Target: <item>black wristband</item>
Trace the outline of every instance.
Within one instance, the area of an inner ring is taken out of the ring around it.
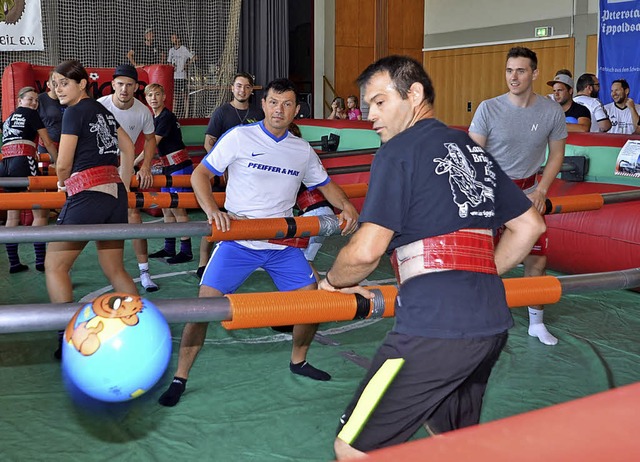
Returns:
[[[332,287],[336,289],[340,289],[348,287],[352,287],[350,286],[338,286],[332,283],[329,278],[328,275],[329,271],[327,271],[326,275],[325,273],[325,278],[328,284]]]

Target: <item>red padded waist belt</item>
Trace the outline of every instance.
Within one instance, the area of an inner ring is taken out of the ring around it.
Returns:
[[[75,173],[64,181],[67,190],[67,194],[71,196],[92,187],[112,183],[122,183],[117,167],[113,166],[100,166],[87,169],[77,173]]]
[[[530,188],[534,186],[536,182],[536,174],[535,174],[531,176],[523,179],[516,179],[512,180],[521,190],[525,190]]]
[[[417,275],[450,270],[457,270],[493,274],[497,274],[494,257],[494,244],[492,231],[488,229],[463,229],[448,234],[426,238],[402,246],[394,250],[391,261],[400,284]]]
[[[5,158],[23,156],[27,156],[36,157],[36,148],[35,143],[32,144],[24,142],[26,143],[15,143],[3,145],[1,149],[2,157]]]
[[[295,237],[297,238],[292,238],[272,239],[268,240],[269,243],[289,246],[299,248],[307,248],[309,244],[310,238],[308,237]]]
[[[190,159],[189,155],[186,149],[181,149],[183,150],[176,151],[165,156],[161,156],[160,159],[163,167],[174,166],[172,165],[177,165]]]
[[[298,194],[296,201],[299,208],[304,211],[309,207],[323,201],[326,201],[326,199],[322,193],[316,189],[311,190],[306,190]]]

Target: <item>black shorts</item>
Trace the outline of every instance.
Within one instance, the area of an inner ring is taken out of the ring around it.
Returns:
[[[101,224],[128,223],[128,202],[126,190],[121,182],[118,186],[118,197],[116,198],[108,194],[97,191],[83,191],[72,196],[68,197],[57,219],[57,224],[73,225],[82,224]]]
[[[507,332],[488,337],[461,339],[442,339],[426,338],[391,332],[376,353],[371,366],[354,397],[341,418],[338,433],[339,438],[359,450],[367,451],[406,442],[425,422],[434,433],[441,433],[479,423],[482,401],[491,370],[498,358],[507,340]]]
[[[30,156],[16,156],[3,159],[0,163],[0,177],[26,177],[39,175],[37,158]],[[6,187],[3,189],[7,192],[23,192],[28,190],[28,187]]]

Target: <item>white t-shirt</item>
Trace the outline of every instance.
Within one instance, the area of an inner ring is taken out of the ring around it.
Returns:
[[[171,47],[168,53],[167,61],[173,65],[175,69],[174,72],[174,78],[179,80],[186,79],[185,67],[186,63],[189,59],[192,59],[194,55],[182,44],[179,48]]]
[[[229,212],[249,218],[266,218],[289,217],[293,215],[293,209],[301,182],[310,188],[327,184],[330,180],[317,155],[308,142],[287,132],[282,138],[275,138],[264,126],[262,121],[251,125],[236,126],[221,136],[212,150],[201,162],[216,175],[221,175],[228,169],[228,179],[226,189],[225,207]],[[282,249],[286,246],[260,241],[236,241],[241,245],[254,249]]]
[[[117,108],[113,102],[112,95],[107,95],[96,100],[99,102],[113,114],[118,122],[130,137],[134,144],[142,132],[146,135],[154,133],[154,126],[153,117],[150,109],[141,102],[134,98],[134,103],[131,108],[124,110]]]
[[[634,134],[636,127],[632,122],[630,110],[626,107],[623,109],[619,108],[614,102],[605,105],[605,109],[609,116],[612,126],[608,133],[621,134]],[[635,107],[640,114],[640,106],[636,104]]]
[[[586,95],[578,95],[573,98],[575,102],[580,104],[588,108],[591,113],[591,125],[590,132],[600,132],[598,122],[603,120],[608,119],[608,115],[605,110],[603,104],[596,98],[591,97]]]

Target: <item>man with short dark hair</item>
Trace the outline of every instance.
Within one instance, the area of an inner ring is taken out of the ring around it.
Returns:
[[[538,78],[537,57],[535,52],[525,47],[512,47],[507,54],[505,75],[508,88],[508,93],[482,102],[477,109],[469,128],[469,135],[477,143],[489,151],[507,174],[526,194],[540,214],[544,214],[547,191],[559,172],[563,162],[567,130],[564,114],[558,104],[533,92],[533,81]],[[524,260],[524,276],[539,276],[544,274],[546,266],[547,237],[544,233],[534,246],[531,252]],[[548,331],[543,321],[544,306],[538,305],[528,307],[529,319],[528,335],[538,338],[545,345],[555,345],[559,340]],[[548,154],[543,174],[539,179],[537,172],[545,162],[548,147]]]
[[[381,59],[364,70],[358,80],[370,109],[368,117],[383,143],[372,165],[369,188],[360,219],[361,227],[341,251],[319,286],[322,290],[358,293],[372,300],[374,294],[358,284],[374,270],[385,253],[390,253],[399,284],[395,307],[396,323],[378,350],[364,379],[341,419],[334,447],[338,460],[361,456],[365,452],[406,441],[424,424],[432,433],[440,433],[478,423],[484,393],[491,370],[507,340],[507,331],[513,324],[500,274],[515,266],[527,253],[544,228],[544,223],[532,204],[500,168],[491,155],[471,140],[465,132],[449,128],[433,117],[434,91],[430,79],[420,63],[409,57],[390,56]],[[492,230],[504,224],[506,230],[494,253]]]
[[[640,134],[640,105],[635,104],[634,100],[629,97],[630,89],[628,82],[623,79],[613,80],[611,87],[611,97],[613,102],[604,106],[610,118],[612,126],[608,133],[621,134]]]
[[[262,218],[291,217],[299,188],[303,182],[310,190],[319,189],[331,204],[342,211],[340,218],[347,221],[342,234],[351,234],[357,226],[357,212],[341,188],[330,180],[317,155],[308,142],[289,133],[288,129],[299,110],[295,85],[289,79],[276,79],[267,86],[262,103],[266,118],[258,123],[234,127],[223,136],[193,172],[191,182],[199,204],[210,223],[223,232],[229,231],[232,220]],[[313,290],[317,288],[315,276],[300,248],[293,247],[290,241],[239,240],[219,242],[201,278],[199,297],[219,297],[235,292],[252,272],[261,267],[266,271],[280,291]],[[160,405],[175,406],[185,390],[188,375],[198,353],[204,344],[208,323],[187,323],[183,331],[176,374],[169,388],[159,399]],[[330,374],[314,367],[306,361],[307,353],[317,328],[316,324],[293,326],[293,344],[289,367],[292,373],[323,381],[330,380]],[[224,212],[219,209],[212,195],[211,182],[214,176],[222,176],[226,170],[228,174]]]
[[[127,58],[132,65],[136,67],[153,64],[164,64],[166,56],[164,52],[159,48],[154,39],[154,29],[150,27],[145,29],[142,43],[134,48],[130,49],[127,53]]]
[[[252,94],[253,94],[254,82],[253,76],[244,72],[240,72],[234,76],[231,87],[233,98],[230,102],[226,103],[219,107],[213,112],[205,132],[204,148],[207,153],[211,150],[218,139],[228,130],[238,125],[244,125],[253,123],[261,120],[265,117],[263,111],[259,108],[252,107],[249,102]],[[197,271],[197,276],[201,277],[213,247],[213,243],[209,242],[206,238],[202,238],[200,247],[199,258],[199,265]]]
[[[586,73],[580,76],[576,83],[576,96],[572,99],[577,103],[581,104],[589,109],[591,116],[591,123],[590,132],[607,132],[611,127],[611,122],[606,112],[602,103],[598,98],[600,87],[598,78],[594,74]]]
[[[572,98],[573,92],[573,81],[569,76],[559,74],[555,76],[553,80],[547,82],[547,85],[552,87],[555,101],[560,104],[565,114],[565,118],[568,132],[588,132],[591,126],[591,115],[588,109],[584,106],[574,102]]]

